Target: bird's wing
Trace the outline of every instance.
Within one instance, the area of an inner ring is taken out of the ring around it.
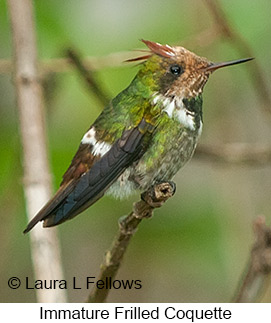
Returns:
[[[95,161],[88,171],[84,172],[81,176],[76,179],[71,180],[66,182],[64,177],[64,183],[56,194],[41,210],[30,222],[24,232],[25,233],[29,231],[40,221],[44,220],[44,226],[47,227],[59,224],[73,217],[81,212],[102,197],[108,188],[132,163],[140,158],[145,152],[149,144],[152,132],[154,127],[143,118],[137,126],[124,131],[122,135],[101,158]]]
[[[94,154],[93,151],[93,145],[84,143],[81,143],[69,167],[63,176],[62,182],[61,182],[60,186],[63,187],[67,186],[71,181],[75,181],[79,178],[91,168],[95,162],[101,158],[101,154]]]

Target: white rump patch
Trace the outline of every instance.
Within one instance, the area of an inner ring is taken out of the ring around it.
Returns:
[[[111,146],[111,145],[105,142],[101,141],[97,141],[95,137],[96,134],[95,129],[94,127],[93,127],[89,129],[83,137],[81,141],[82,144],[88,144],[93,146],[92,150],[92,154],[95,156],[96,155],[100,155],[102,156],[110,150]]]

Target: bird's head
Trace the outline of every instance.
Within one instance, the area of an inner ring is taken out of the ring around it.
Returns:
[[[180,46],[171,46],[145,40],[142,40],[148,48],[146,55],[130,60],[128,61],[142,61],[143,63],[140,68],[137,78],[153,93],[156,93],[170,99],[176,98],[180,99],[189,99],[197,96],[202,93],[204,87],[211,73],[220,68],[245,62],[253,58],[249,58],[220,63],[214,63],[203,57],[198,56],[192,52]]]

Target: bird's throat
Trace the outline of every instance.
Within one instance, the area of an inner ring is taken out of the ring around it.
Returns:
[[[202,100],[201,96],[194,98],[186,99],[182,97],[167,97],[160,94],[156,94],[153,99],[153,104],[161,106],[161,110],[167,114],[169,118],[177,120],[180,124],[182,126],[186,128],[191,131],[198,131],[202,126]]]

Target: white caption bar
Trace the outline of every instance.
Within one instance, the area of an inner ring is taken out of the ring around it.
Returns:
[[[56,322],[73,321],[77,322],[90,321],[94,322],[135,321],[139,321],[186,322],[227,322],[236,323],[245,322],[247,323],[252,322],[271,323],[271,304],[240,304],[224,303],[220,304],[210,303],[187,303],[183,304],[177,303],[131,303],[119,304],[121,303],[97,304],[74,303],[68,304],[20,304],[2,303],[0,306],[0,322],[16,322],[27,321],[28,323],[50,321]]]

